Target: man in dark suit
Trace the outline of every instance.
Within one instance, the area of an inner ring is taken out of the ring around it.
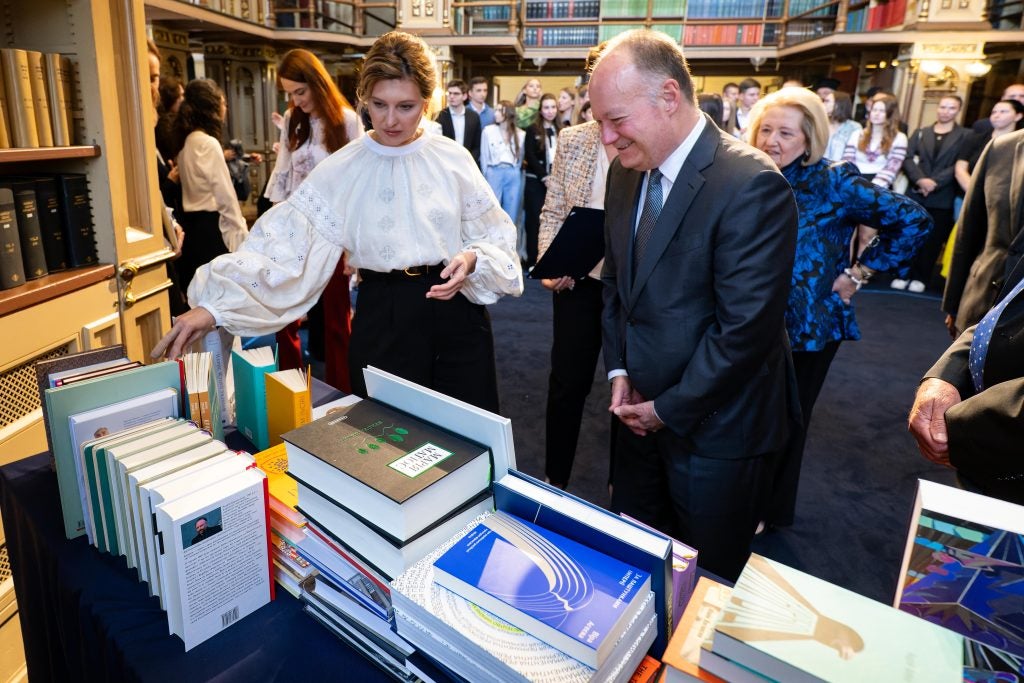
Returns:
[[[1013,264],[1020,253],[1007,255],[1024,222],[1024,130],[1006,134],[994,140],[980,158],[972,176],[965,198],[942,302],[942,310],[947,313],[946,325],[954,335],[977,323],[991,307],[1008,273],[1007,263]]]
[[[968,488],[975,488],[988,495],[1024,505],[1024,461],[1021,457],[1021,445],[1024,441],[1024,292],[1016,290],[1024,275],[1024,241],[1019,232],[1012,246],[1007,277],[991,315],[998,314],[993,328],[979,332],[991,318],[965,330],[926,374],[919,386],[907,424],[924,456],[933,462],[956,468],[961,482]],[[1008,299],[1006,306],[1000,311],[999,302]],[[990,340],[985,351],[980,350],[986,339]],[[972,378],[972,363],[977,374]]]
[[[956,95],[946,95],[941,98],[937,106],[936,121],[933,125],[920,127],[911,137],[903,167],[910,184],[907,195],[926,209],[934,220],[934,228],[912,261],[908,281],[894,280],[892,286],[898,289],[905,287],[913,292],[923,292],[931,280],[936,260],[954,225],[953,207],[958,186],[954,176],[954,168],[961,146],[970,133],[955,121],[962,107],[962,99]]]
[[[612,388],[611,410],[622,422],[612,477],[612,510],[629,514],[697,547],[701,566],[728,579],[735,579],[746,561],[773,474],[775,455],[784,448],[792,423],[800,417],[783,317],[791,278],[798,214],[790,187],[767,156],[724,133],[697,109],[692,82],[680,46],[660,33],[638,29],[613,39],[594,69],[590,84],[592,109],[602,128],[602,142],[618,148],[606,186],[606,256],[602,279],[604,283],[603,348]]]
[[[447,97],[448,107],[437,114],[436,121],[440,123],[443,135],[454,140],[468,149],[479,166],[481,132],[481,128],[479,115],[470,107],[465,105],[468,95],[468,86],[463,80],[451,80],[447,85]]]
[[[208,521],[206,517],[202,517],[195,521],[195,534],[190,545],[195,545],[223,530],[221,525],[209,525]]]

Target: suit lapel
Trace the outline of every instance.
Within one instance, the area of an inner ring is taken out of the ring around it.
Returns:
[[[1024,198],[1022,188],[1024,181],[1024,138],[1015,145],[1013,166],[1011,172],[1010,197],[1010,231],[1011,239],[1019,233],[1022,227],[1021,222],[1024,217],[1024,206],[1020,203]]]
[[[614,186],[624,201],[618,201],[610,197],[605,197],[606,219],[613,229],[606,231],[610,249],[617,263],[617,283],[620,299],[628,309],[630,305],[630,293],[632,286],[633,237],[638,207],[638,196],[642,183],[643,173],[623,168],[616,162],[611,169],[623,175],[622,180],[615,182]],[[614,219],[610,214],[613,208],[615,213]]]

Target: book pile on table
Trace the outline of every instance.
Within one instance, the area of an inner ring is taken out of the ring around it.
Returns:
[[[266,478],[248,455],[233,452],[194,422],[183,418],[183,367],[174,361],[145,366],[127,362],[119,346],[37,365],[51,447],[55,462],[67,537],[85,536],[101,552],[125,557],[128,567],[135,569],[168,614],[169,632],[181,637],[187,650],[268,602],[272,595],[268,551]],[[203,387],[211,387],[208,372]]]
[[[664,657],[666,665],[664,681],[728,681],[732,683],[763,683],[767,681],[821,682],[826,681],[857,683],[890,680],[958,683],[963,680],[963,638],[956,633],[758,555],[752,555],[732,590],[702,577]]]
[[[392,583],[397,632],[448,670],[466,680],[531,681],[628,681],[655,640],[659,626],[650,574],[515,516],[500,511],[480,516],[442,546],[412,566]]]

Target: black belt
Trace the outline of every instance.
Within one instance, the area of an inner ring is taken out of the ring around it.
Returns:
[[[444,264],[413,266],[408,268],[382,272],[365,269],[359,269],[360,278],[365,281],[408,281],[429,280],[434,281],[440,279],[440,274],[445,268]]]

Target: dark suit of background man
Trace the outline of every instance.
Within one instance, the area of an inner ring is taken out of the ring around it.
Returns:
[[[626,512],[697,547],[702,567],[734,580],[745,563],[772,476],[775,455],[784,448],[792,420],[800,420],[784,318],[795,250],[797,211],[790,187],[766,155],[724,133],[697,110],[692,83],[680,46],[658,32],[638,30],[613,39],[594,70],[590,83],[591,108],[602,127],[602,141],[620,149],[608,175],[606,198],[604,354],[612,385],[611,409],[629,429],[621,429],[613,471],[612,510]],[[663,206],[648,240],[643,215],[651,169],[659,169]]]
[[[480,156],[481,127],[479,115],[471,107],[466,107],[465,103],[468,96],[468,85],[462,80],[451,80],[447,85],[447,97],[448,107],[437,114],[436,121],[440,123],[443,135],[458,142],[468,149],[478,165]]]

